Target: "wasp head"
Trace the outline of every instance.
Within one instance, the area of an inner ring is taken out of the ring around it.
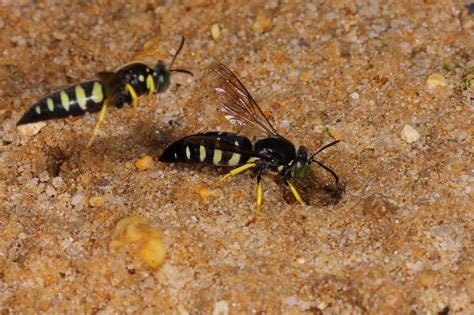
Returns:
[[[155,86],[155,91],[158,93],[164,92],[169,86],[170,84],[170,72],[167,67],[162,61],[158,61],[154,67],[153,70],[154,70],[153,74]]]
[[[301,179],[305,177],[307,175],[309,167],[310,162],[310,158],[309,153],[307,148],[303,146],[300,146],[297,151],[296,153],[296,157],[291,167],[291,177],[295,179]]]

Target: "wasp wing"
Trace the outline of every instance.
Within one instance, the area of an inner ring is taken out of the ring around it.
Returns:
[[[223,111],[227,120],[234,124],[256,130],[268,136],[278,136],[278,134],[266,117],[242,82],[238,79],[234,73],[224,65],[219,63],[213,63],[211,66],[211,71],[217,75],[218,81],[215,91],[224,96],[224,102],[222,108]]]
[[[192,136],[185,137],[187,143],[198,145],[201,145],[207,148],[216,149],[250,156],[251,157],[259,158],[266,161],[270,161],[272,160],[271,156],[258,153],[254,151],[243,148],[225,141],[214,139],[216,138],[200,135],[196,135]]]
[[[105,81],[109,80],[114,74],[114,72],[108,71],[101,71],[96,73],[97,76],[100,80]]]
[[[104,86],[106,92],[108,105],[121,105],[122,100],[121,99],[124,92],[123,89],[126,84],[130,80],[130,76],[127,74],[123,76],[119,76],[116,72],[105,71],[97,72],[97,76]]]

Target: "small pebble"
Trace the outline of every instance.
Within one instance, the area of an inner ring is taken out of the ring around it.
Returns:
[[[21,240],[23,240],[27,238],[28,237],[24,232],[20,232],[18,235],[18,239]]]
[[[212,195],[211,191],[208,188],[203,185],[200,185],[198,189],[198,194],[201,199],[205,199]]]
[[[300,259],[299,257],[296,261],[298,262],[296,263],[303,264],[306,262],[305,259],[300,257]]]
[[[181,315],[189,315],[189,312],[180,304],[179,304],[176,309],[177,309],[177,312]]]
[[[237,198],[241,197],[241,193],[242,195],[241,191],[234,191],[232,194],[233,198]]]
[[[49,174],[47,171],[44,171],[40,173],[39,176],[38,176],[41,182],[46,182],[50,179]]]
[[[33,136],[39,133],[39,132],[42,128],[46,126],[46,122],[41,121],[39,122],[29,124],[21,125],[17,127],[18,131],[22,134],[26,136]]]
[[[310,76],[309,72],[305,71],[302,71],[300,75],[300,80],[306,83],[310,80]]]
[[[218,41],[220,39],[221,35],[221,30],[219,24],[215,23],[211,26],[211,36],[214,41]]]
[[[401,132],[401,138],[407,142],[408,143],[413,143],[419,140],[420,139],[420,135],[418,131],[411,126],[406,124]]]
[[[426,81],[427,87],[430,89],[434,89],[439,86],[440,87],[445,87],[447,86],[447,82],[443,75],[439,73],[434,73],[429,76]]]
[[[56,195],[56,190],[50,185],[48,185],[45,190],[46,195],[48,196],[52,196]]]
[[[60,188],[63,184],[64,183],[61,177],[55,177],[54,179],[53,177],[51,184],[52,182],[52,185],[56,188]]]
[[[162,265],[166,256],[166,249],[163,242],[161,237],[161,233],[158,235],[152,236],[154,237],[148,236],[144,237],[142,246],[139,250],[139,256],[143,262],[145,262],[149,267],[153,268],[157,268]]]
[[[292,295],[293,296],[289,296],[284,299],[284,303],[289,306],[295,306],[297,304],[298,300],[296,296]]]
[[[470,299],[474,301],[474,278],[470,278],[464,282],[464,285],[468,294],[470,297]]]
[[[214,306],[212,314],[215,315],[225,315],[229,314],[229,306],[227,301],[223,300],[222,300],[215,303]]]
[[[116,225],[112,234],[112,240],[109,244],[109,248],[117,250],[126,244],[138,242],[140,246],[137,253],[140,258],[145,264],[154,269],[160,267],[163,263],[166,257],[166,248],[162,239],[162,232],[157,228],[150,226],[147,221],[143,218],[135,216],[130,216],[119,221]]]
[[[61,41],[65,40],[67,37],[65,33],[59,32],[53,32],[52,34],[54,39]]]
[[[431,287],[435,284],[436,280],[436,276],[435,272],[431,271],[423,271],[418,279],[418,282],[419,286],[423,287],[427,287],[427,288]]]
[[[12,36],[10,39],[12,44],[16,45],[17,46],[26,46],[27,42],[25,38],[23,36],[15,35],[17,36]]]
[[[359,94],[356,92],[354,92],[350,94],[350,97],[355,100],[358,100],[359,98]]]
[[[270,19],[266,16],[262,14],[258,14],[255,22],[252,27],[253,30],[257,33],[263,33],[270,30],[272,26],[272,23]]]
[[[452,140],[460,142],[461,141],[465,140],[468,136],[468,134],[466,130],[461,129],[457,129],[450,132],[449,135]]]
[[[80,192],[77,192],[71,199],[71,204],[76,207],[81,206],[83,202],[84,195]]]
[[[105,199],[102,197],[92,197],[89,199],[89,203],[92,207],[96,208],[100,208],[103,207],[105,203]]]
[[[395,215],[399,208],[390,198],[379,194],[373,194],[365,199],[362,204],[362,210],[365,215],[369,215],[374,217],[377,219],[381,219],[389,215]]]
[[[137,169],[142,170],[146,170],[152,168],[154,165],[154,161],[152,157],[148,155],[145,155],[144,157],[136,161],[135,162],[134,164]]]

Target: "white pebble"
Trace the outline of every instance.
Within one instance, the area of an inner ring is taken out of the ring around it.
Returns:
[[[63,181],[61,177],[56,177],[52,179],[52,184],[55,188],[59,188],[63,185]]]
[[[83,202],[84,196],[81,192],[77,192],[71,199],[71,204],[76,207],[81,206],[82,206]]]
[[[33,136],[37,134],[42,128],[46,126],[46,123],[42,121],[34,123],[32,123],[18,126],[17,129],[19,132],[26,136]]]
[[[224,300],[220,300],[222,301],[219,301],[214,304],[213,315],[226,315],[229,313],[229,309],[228,302]]]
[[[49,175],[47,171],[44,171],[40,173],[39,176],[38,176],[41,182],[46,182],[50,179]]]
[[[443,87],[447,86],[447,82],[443,75],[439,73],[434,73],[428,77],[426,82],[428,89],[432,90],[436,88],[437,87]]]
[[[415,262],[412,267],[412,269],[414,272],[418,272],[422,270],[423,270],[424,266],[424,265],[423,261],[422,261],[418,260],[420,261]]]
[[[287,297],[284,299],[284,303],[289,306],[294,306],[296,305],[298,301],[296,296],[294,295]]]
[[[211,26],[211,35],[214,41],[218,41],[221,36],[221,32],[219,24],[216,23]]]
[[[299,258],[295,261],[300,264],[304,264],[306,262],[305,259],[300,257],[301,258]]]
[[[358,100],[360,96],[359,95],[357,92],[354,92],[350,94],[350,97],[355,100]]]
[[[45,191],[46,195],[50,196],[54,196],[56,194],[56,190],[50,185],[47,186]]]
[[[331,21],[332,20],[336,19],[337,18],[337,14],[334,12],[329,12],[327,13],[326,14],[326,18]]]
[[[440,225],[432,227],[430,230],[430,232],[431,236],[441,238],[449,237],[449,236],[453,231],[453,230],[449,224],[448,224],[445,223]]]
[[[418,131],[411,126],[406,124],[401,132],[401,138],[407,142],[408,143],[412,143],[417,141],[420,139],[420,135]]]

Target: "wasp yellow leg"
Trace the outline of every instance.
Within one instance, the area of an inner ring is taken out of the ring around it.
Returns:
[[[285,179],[284,181],[285,183],[289,188],[295,197],[297,201],[304,205],[304,203],[300,195],[296,189],[290,182]]]
[[[256,164],[254,163],[248,163],[234,169],[229,172],[224,176],[218,180],[218,183],[220,183],[230,176],[233,176],[242,172],[250,168],[256,167]]]
[[[134,88],[129,84],[127,84],[126,87],[126,89],[130,95],[132,99],[133,109],[133,111],[132,118],[136,116],[138,104],[138,97]]]
[[[100,125],[105,119],[106,112],[107,106],[107,101],[105,101],[101,110],[97,121],[93,129],[87,145],[87,147],[90,147],[92,144],[96,136]]]
[[[262,203],[263,199],[263,186],[261,174],[258,174],[257,179],[257,197],[256,212],[254,221],[256,221],[259,216]]]

